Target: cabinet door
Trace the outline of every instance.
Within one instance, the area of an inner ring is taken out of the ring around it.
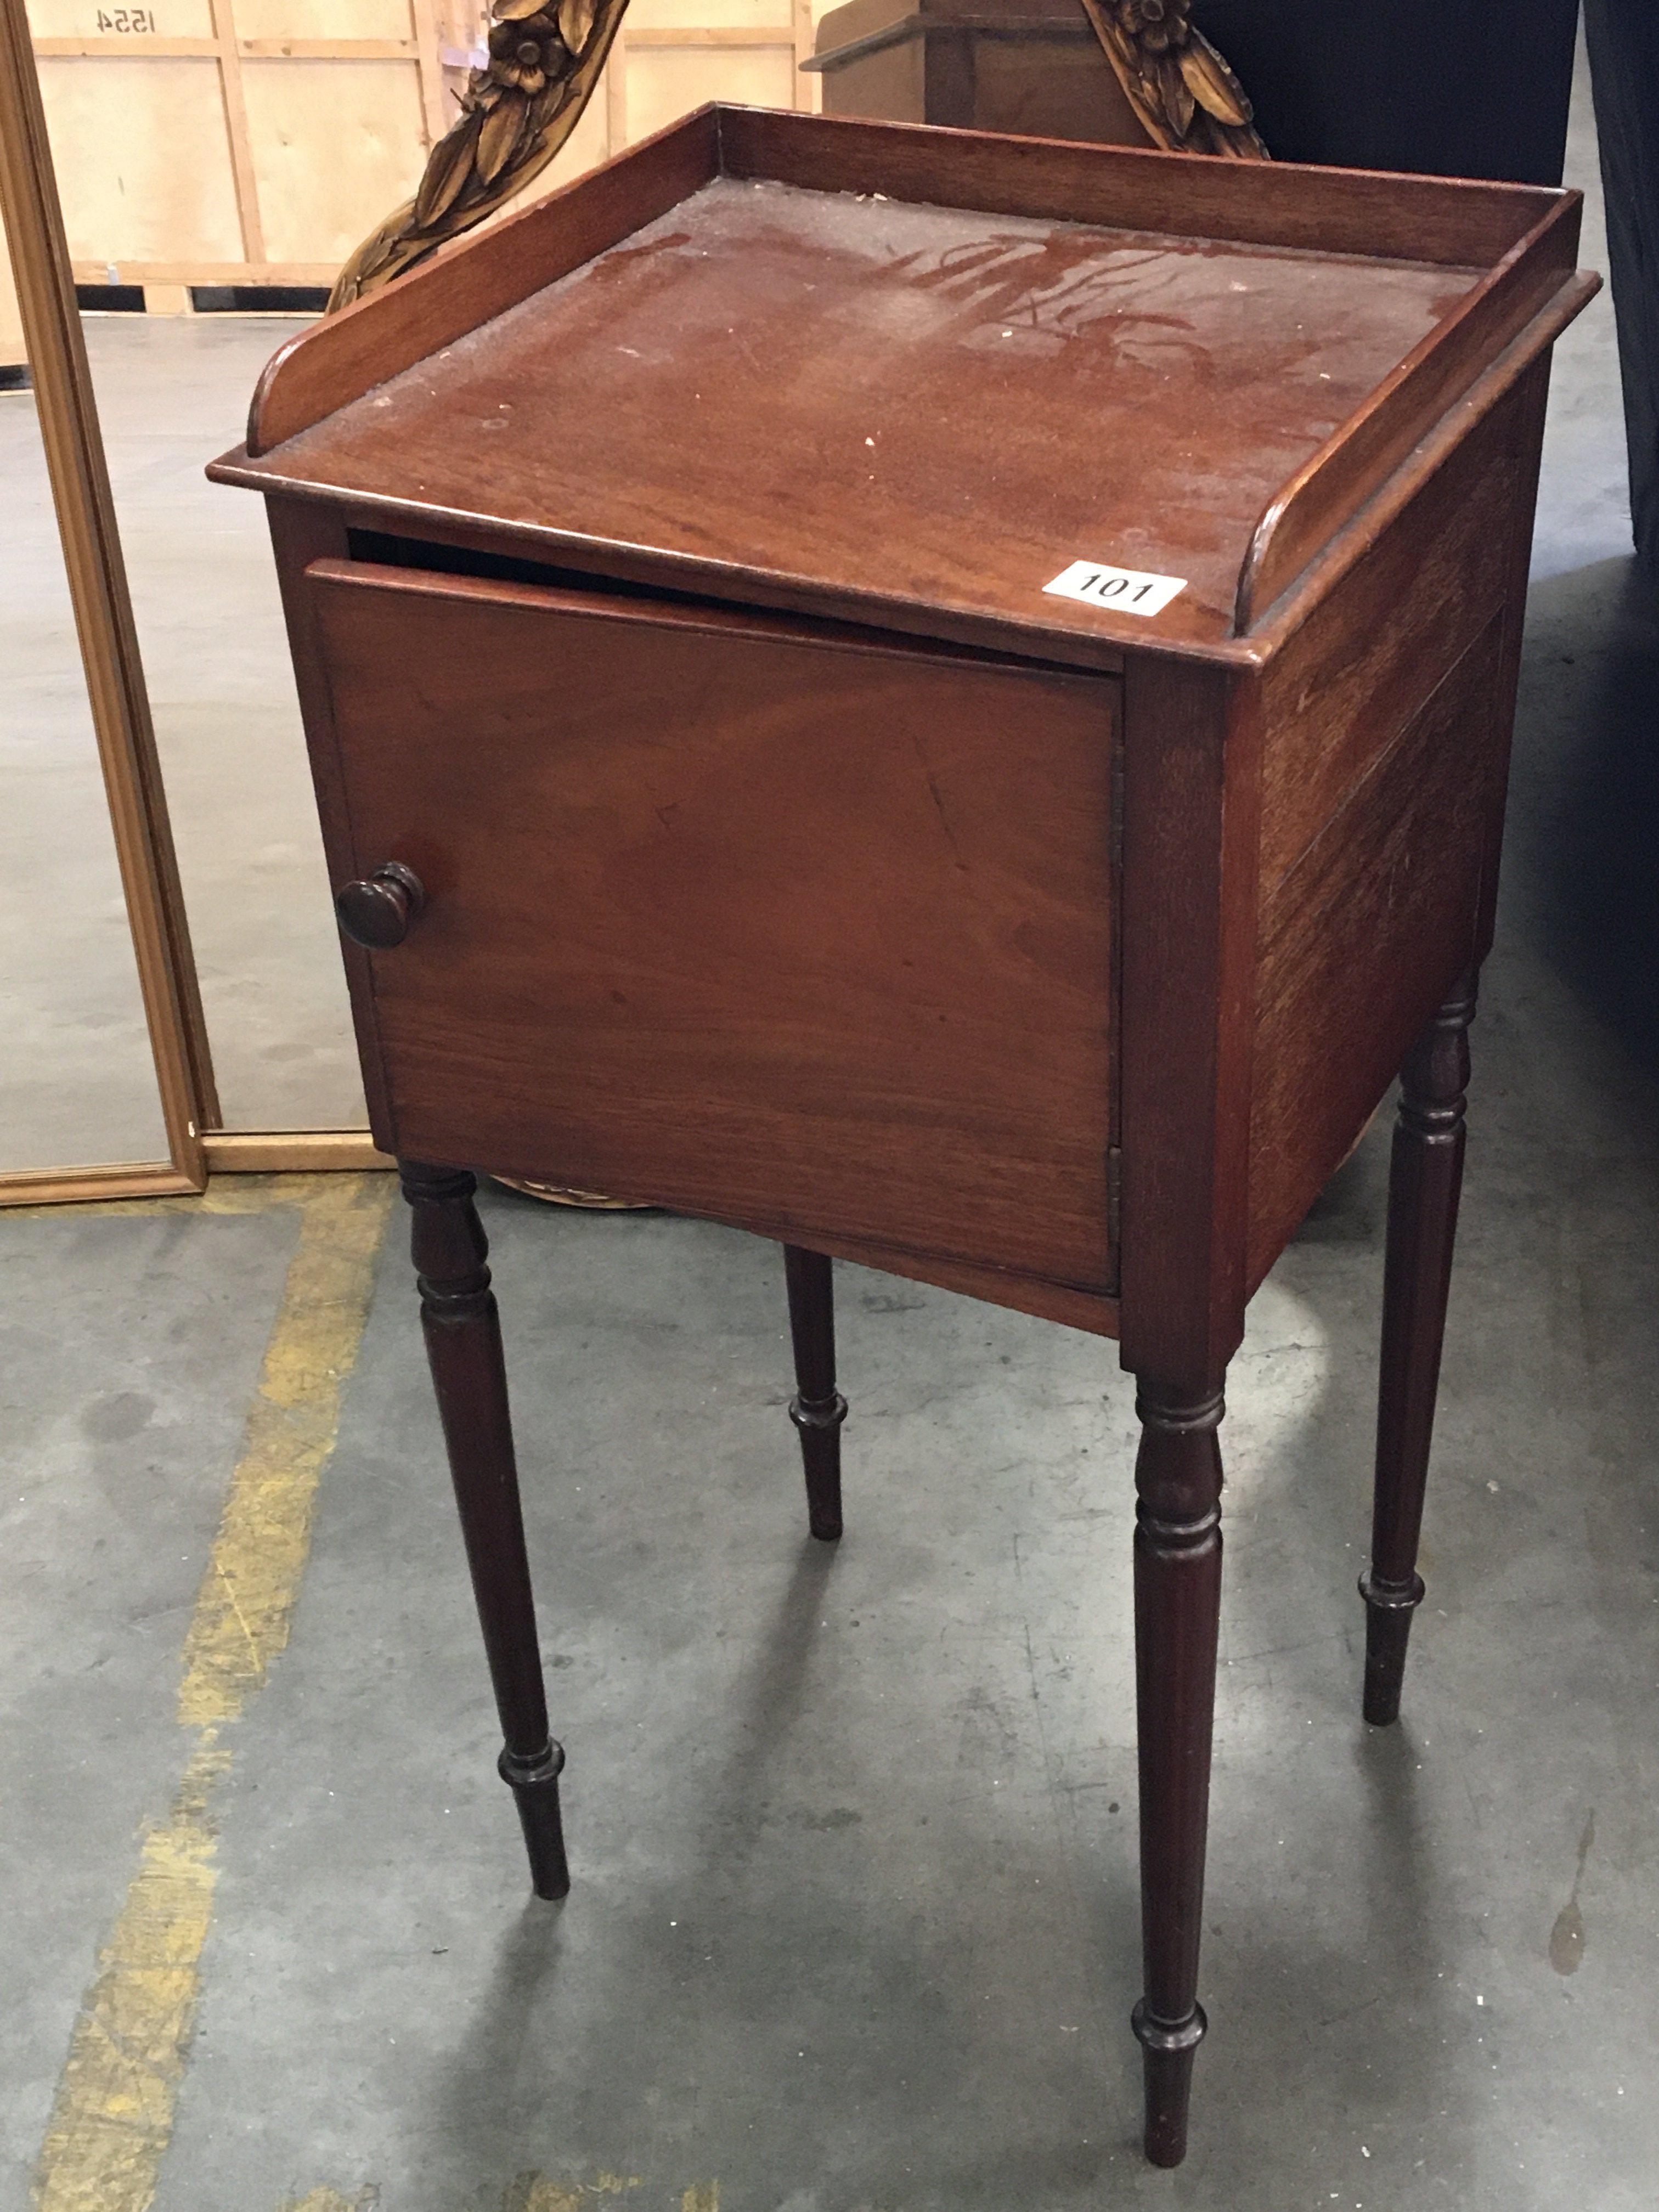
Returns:
[[[326,666],[351,849],[331,854],[337,884],[392,860],[415,870],[427,900],[404,942],[366,963],[388,1126],[380,1138],[407,1156],[544,1176],[809,1241],[814,1233],[993,1266],[1099,1290],[1110,1285],[1106,1164],[1113,1081],[1111,805],[1117,682],[858,635],[845,638],[783,619],[338,562],[308,569]]]

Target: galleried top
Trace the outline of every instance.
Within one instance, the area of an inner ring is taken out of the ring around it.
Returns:
[[[1111,639],[1202,652],[1250,632],[1443,417],[1524,342],[1529,359],[1575,304],[1576,196],[1520,187],[1455,185],[716,107],[710,108],[296,340],[266,372],[248,448],[216,467],[223,479],[344,501],[373,527],[477,538],[567,568],[1079,659]],[[1162,580],[1139,611],[1048,588],[1080,562]]]

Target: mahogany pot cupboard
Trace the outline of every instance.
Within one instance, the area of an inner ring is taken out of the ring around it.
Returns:
[[[1462,1154],[1467,1030],[1492,923],[1549,351],[1597,282],[1576,271],[1576,194],[1291,167],[719,106],[708,108],[289,343],[264,372],[243,448],[211,472],[267,496],[377,1141],[401,1160],[427,1341],[517,1801],[538,1894],[568,1887],[496,1322],[471,1168],[556,1180],[737,1224],[784,1243],[812,1533],[842,1530],[830,1255],[845,1257],[1114,1338],[1139,1387],[1135,1553],[1147,2154],[1167,2166],[1183,2156],[1193,2060],[1218,1600],[1223,1384],[1250,1296],[1403,1066],[1389,1213],[1364,1712],[1379,1724],[1398,1712]]]

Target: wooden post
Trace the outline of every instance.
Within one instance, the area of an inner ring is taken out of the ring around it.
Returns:
[[[1220,1393],[1196,1401],[1139,1377],[1137,1404],[1143,1431],[1135,1472],[1138,1498],[1134,1559],[1144,1987],[1132,2024],[1144,2051],[1146,2156],[1161,2167],[1179,2165],[1185,2157],[1193,2061],[1207,2025],[1197,1999],[1221,1576],[1220,1495],[1222,1471],[1217,1432],[1224,1408]]]
[[[403,1189],[412,1212],[411,1246],[421,1297],[422,1323],[476,1601],[504,1738],[498,1770],[515,1794],[537,1896],[556,1900],[570,1887],[561,1820],[558,1778],[565,1763],[562,1748],[550,1738],[522,1519],[498,1316],[487,1262],[488,1243],[472,1202],[477,1181],[471,1172],[400,1161]]]
[[[1391,1165],[1371,1558],[1359,1586],[1368,1610],[1364,1717],[1381,1726],[1397,1720],[1412,1615],[1425,1593],[1416,1564],[1430,1455],[1465,1152],[1465,1092],[1469,1073],[1468,1033],[1475,1006],[1475,978],[1464,977],[1416,1043],[1404,1066]]]
[[[842,1532],[839,1434],[848,1408],[836,1383],[832,1261],[825,1255],[788,1244],[784,1251],[797,1389],[788,1413],[800,1436],[811,1534],[827,1541],[839,1538]]]

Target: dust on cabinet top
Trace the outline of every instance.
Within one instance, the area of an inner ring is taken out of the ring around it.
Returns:
[[[708,109],[294,342],[268,369],[251,421],[249,448],[215,465],[218,479],[340,501],[380,529],[459,528],[566,568],[1078,659],[1128,643],[1203,651],[1248,633],[1471,387],[1550,341],[1573,285],[1577,196],[1518,187],[1453,185],[742,110]],[[1152,616],[1044,589],[1077,562],[1180,580]]]

